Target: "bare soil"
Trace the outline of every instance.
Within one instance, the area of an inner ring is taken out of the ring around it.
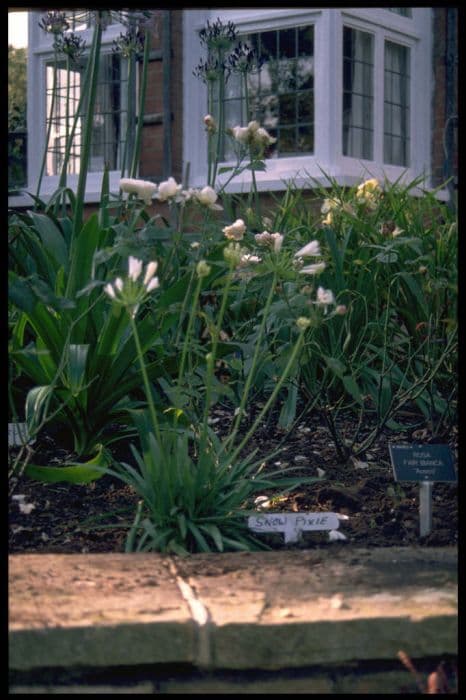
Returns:
[[[349,516],[339,527],[348,539],[336,545],[347,547],[433,546],[437,547],[457,545],[458,535],[457,483],[435,483],[433,489],[433,515],[431,533],[421,538],[419,532],[419,484],[395,481],[388,451],[388,443],[422,444],[443,442],[449,445],[455,458],[457,453],[457,427],[441,439],[433,438],[427,426],[412,429],[413,421],[407,419],[407,430],[395,433],[385,429],[366,453],[343,464],[339,460],[328,430],[319,416],[315,415],[298,425],[283,444],[283,452],[266,463],[266,470],[296,466],[302,476],[322,476],[322,480],[299,488],[288,496],[279,498],[273,492],[263,494],[271,499],[269,508],[278,511],[330,511]],[[50,553],[123,552],[127,531],[133,519],[138,497],[132,489],[111,476],[105,476],[90,485],[43,484],[22,476],[10,485],[9,512],[9,553],[41,552]],[[71,456],[69,451],[60,446],[50,435],[44,434],[37,439],[31,461],[37,464],[60,464]],[[265,541],[274,549],[333,547],[337,544],[329,542],[327,533],[304,533],[300,543],[285,546],[282,535],[264,535]],[[258,433],[254,445],[266,456],[285,438],[285,433],[268,424]],[[356,425],[349,416],[343,432],[349,437],[353,436]],[[116,456],[128,461],[128,446],[117,450]],[[34,508],[21,509],[17,495],[24,495],[23,504],[30,504]],[[217,420],[222,424],[222,411],[218,412]]]

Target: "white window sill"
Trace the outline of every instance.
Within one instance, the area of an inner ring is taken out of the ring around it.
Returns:
[[[8,197],[8,206],[11,208],[29,208],[34,206],[34,199],[26,193],[19,195],[13,195]],[[101,202],[101,191],[90,191],[86,193],[84,201],[85,204],[93,204]],[[48,203],[51,199],[52,193],[42,193],[40,198],[44,203]]]

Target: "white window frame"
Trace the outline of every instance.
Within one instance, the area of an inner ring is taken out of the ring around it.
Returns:
[[[207,100],[205,84],[193,76],[193,68],[197,65],[202,54],[198,33],[208,20],[213,23],[218,16],[224,22],[233,21],[240,34],[314,23],[315,105],[315,146],[313,155],[273,158],[266,160],[266,172],[255,172],[258,190],[285,190],[287,181],[292,180],[299,187],[312,187],[313,180],[325,185],[329,183],[322,171],[344,185],[352,185],[368,177],[409,182],[421,175],[425,177],[424,186],[430,187],[431,157],[431,123],[432,63],[431,8],[413,8],[411,19],[381,8],[354,8],[334,9],[318,8],[271,10],[264,8],[257,10],[184,10],[184,60],[183,75],[184,89],[183,150],[184,172],[189,164],[190,179],[189,185],[197,187],[206,185],[207,167],[207,140],[202,118],[205,114]],[[343,74],[342,43],[343,25],[374,34],[374,160],[363,160],[342,155],[342,126]],[[386,39],[410,48],[410,158],[408,167],[383,164],[383,117],[384,43]],[[250,191],[252,173],[245,171],[227,186],[227,192],[238,193]],[[216,185],[221,186],[223,179],[219,177]]]
[[[46,65],[53,56],[53,36],[40,28],[38,24],[44,13],[29,12],[28,21],[28,58],[27,81],[27,112],[28,134],[27,167],[27,186],[23,188],[35,195],[46,141]],[[103,171],[88,172],[86,184],[85,203],[100,202]],[[117,23],[108,25],[102,35],[102,52],[111,52],[113,43],[125,29],[124,24]],[[59,175],[49,176],[44,174],[41,185],[40,198],[47,202],[59,186]],[[27,194],[9,197],[9,206],[20,206],[33,204],[31,198]],[[110,191],[118,191],[121,171],[109,171],[109,183]],[[88,51],[92,43],[93,27],[78,31],[85,42]],[[67,186],[76,191],[79,174],[67,174]]]

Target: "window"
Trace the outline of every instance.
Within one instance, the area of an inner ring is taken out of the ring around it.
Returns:
[[[89,172],[103,171],[106,163],[111,170],[117,170],[121,167],[127,111],[127,99],[126,95],[127,83],[127,71],[122,69],[122,61],[119,55],[110,53],[102,56],[100,61],[97,94],[97,102],[94,114],[92,140]],[[52,61],[48,61],[46,69],[47,117],[47,127],[51,118],[50,136],[47,149],[46,176],[60,175],[68,136],[71,131],[82,93],[84,73],[84,67],[70,69],[69,76],[64,61],[58,65],[55,90],[53,90],[53,82],[54,66]],[[78,117],[68,168],[68,174],[78,174],[81,142],[82,117]],[[80,113],[88,112],[85,103]],[[53,110],[51,115],[52,99]]]
[[[343,31],[343,155],[371,160],[373,156],[373,136],[374,128],[373,105],[374,98],[373,87],[374,58],[373,41],[373,35],[344,26]]]
[[[83,117],[87,112],[84,79],[87,53],[91,45],[95,20],[92,10],[76,10],[65,13],[69,29],[80,36],[86,44],[83,57],[67,69],[63,53],[55,63],[52,35],[38,26],[45,13],[29,12],[28,110],[28,123],[30,131],[28,142],[28,183],[26,189],[35,194],[44,152],[47,151],[41,189],[41,197],[47,198],[57,189],[64,157],[66,141],[76,119],[75,135],[67,169],[67,185],[76,189],[79,172]],[[125,140],[128,122],[136,119],[136,102],[135,88],[131,91],[128,85],[128,60],[114,50],[114,43],[127,28],[120,22],[122,11],[108,11],[105,15],[99,70],[96,107],[94,111],[91,151],[86,190],[86,202],[99,201],[104,165],[109,167],[110,189],[117,190],[127,151]],[[55,83],[55,94],[52,105],[52,88]],[[81,100],[81,110],[78,114],[78,106]],[[134,107],[128,111],[128,104]]]
[[[409,77],[410,51],[408,47],[399,45],[386,40],[385,45],[384,85],[384,163],[405,166],[409,165],[409,146],[410,142],[409,133]]]
[[[198,34],[208,21],[234,22],[241,41],[254,46],[264,62],[260,72],[250,76],[248,86],[250,110],[248,115],[237,83],[233,79],[227,86],[226,126],[245,125],[250,118],[256,118],[278,141],[266,153],[267,171],[255,173],[259,189],[284,189],[286,179],[305,185],[312,178],[325,182],[323,172],[348,185],[366,177],[413,179],[430,172],[431,56],[431,8],[354,8],[334,9],[318,8],[279,10],[262,8],[258,10],[185,10],[184,15],[184,76],[185,94],[184,117],[184,152],[185,170],[189,166],[191,186],[201,186],[206,180],[206,138],[202,122],[207,103],[204,87],[191,73],[202,55]],[[248,191],[251,175],[245,170],[227,186],[230,192]],[[232,163],[227,144],[224,153],[225,164]]]

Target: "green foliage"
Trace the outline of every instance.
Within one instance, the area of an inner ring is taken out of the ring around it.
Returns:
[[[27,49],[23,48],[16,48],[10,45],[8,47],[8,131],[24,130],[26,126],[27,98]]]

